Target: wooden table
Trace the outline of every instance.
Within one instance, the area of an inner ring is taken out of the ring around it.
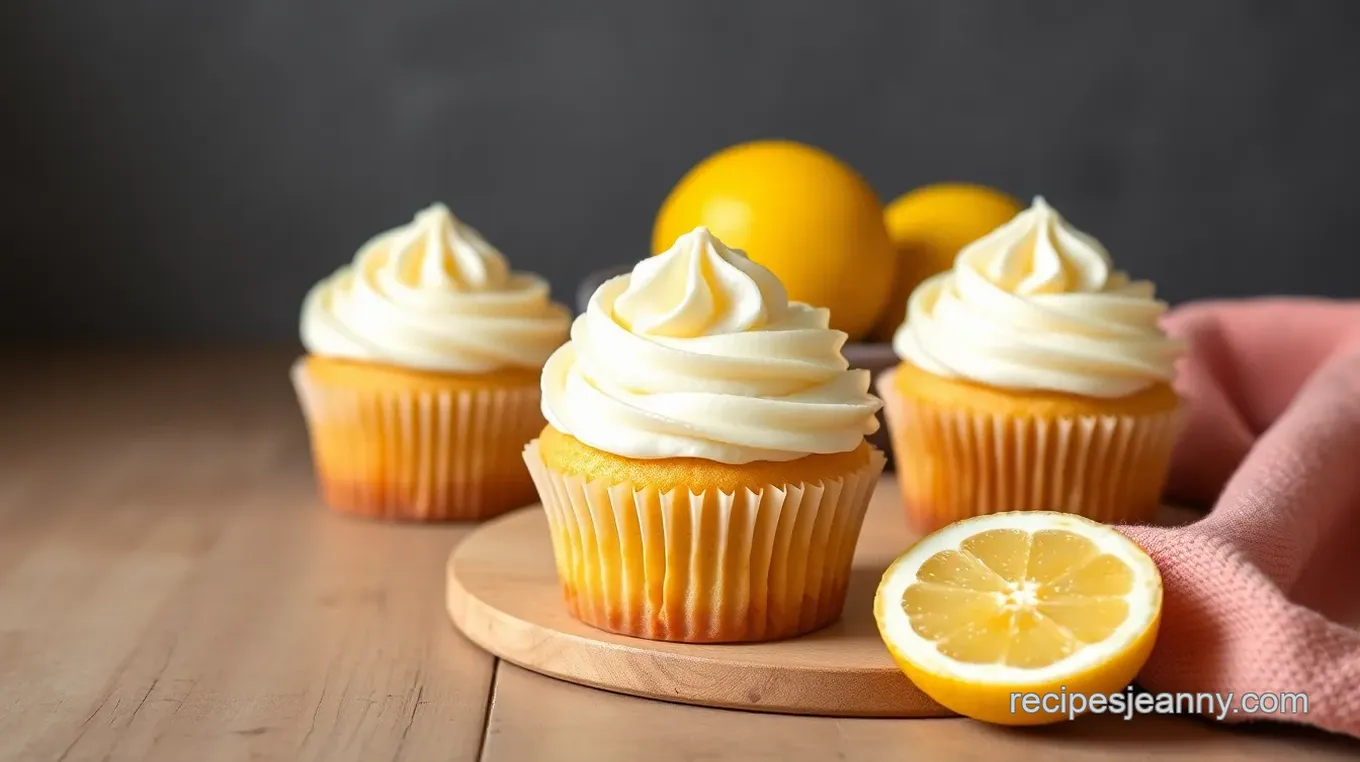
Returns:
[[[475,760],[780,760],[921,760],[1355,759],[1360,743],[1279,726],[1232,730],[1182,718],[1092,718],[1039,730],[1009,730],[965,720],[854,720],[767,715],[682,706],[605,693],[549,679],[497,661],[461,638],[443,610],[443,563],[467,528],[392,526],[341,518],[323,510],[314,494],[302,424],[286,379],[288,352],[149,353],[101,351],[50,357],[27,354],[7,360],[0,376],[0,760]]]

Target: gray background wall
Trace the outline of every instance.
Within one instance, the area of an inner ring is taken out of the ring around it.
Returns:
[[[0,9],[0,73],[6,111],[0,122],[0,250],[4,251],[0,327],[30,338],[173,340],[293,340],[299,299],[312,282],[349,258],[362,240],[443,199],[523,267],[545,273],[566,300],[585,271],[646,255],[653,214],[670,186],[699,158],[729,143],[776,135],[817,143],[859,167],[886,199],[918,184],[955,178],[994,184],[1026,197],[1041,191],[1077,224],[1098,235],[1134,274],[1158,280],[1169,300],[1279,292],[1360,296],[1360,150],[1360,3],[1349,0],[1124,2],[935,0],[710,2],[443,0],[339,1],[9,0]]]

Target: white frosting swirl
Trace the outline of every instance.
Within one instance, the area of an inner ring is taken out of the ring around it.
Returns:
[[[639,263],[631,273],[606,281],[592,296],[587,311],[573,322],[570,341],[549,358],[543,373],[543,412],[550,425],[597,449],[630,458],[695,457],[728,464],[791,460],[811,454],[852,451],[879,427],[875,415],[882,403],[869,393],[870,373],[851,369],[840,351],[848,336],[828,328],[828,311],[789,301],[784,287],[771,272],[717,240],[705,227],[681,236],[670,250]]]
[[[412,223],[379,235],[362,247],[352,262],[315,286],[306,297],[301,316],[301,339],[309,352],[325,356],[392,364],[414,369],[458,373],[483,373],[506,368],[537,369],[566,338],[570,321],[570,311],[550,300],[548,283],[533,274],[512,272],[505,258],[471,227],[456,219],[444,205],[438,203],[418,213]]]
[[[924,281],[910,297],[906,320],[893,338],[897,355],[932,374],[1008,389],[1060,392],[1098,398],[1120,398],[1174,378],[1174,365],[1183,348],[1180,342],[1168,338],[1158,325],[1168,306],[1155,298],[1153,285],[1116,270],[1106,250],[1094,238],[1073,228],[1040,197],[1008,223],[959,251],[952,270]]]

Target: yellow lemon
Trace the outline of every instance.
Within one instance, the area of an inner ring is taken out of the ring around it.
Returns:
[[[1117,530],[1075,515],[1047,512],[1007,512],[959,521],[926,537],[895,561],[884,574],[875,598],[875,616],[882,639],[905,674],[932,699],[959,714],[988,722],[1012,725],[1044,724],[1068,718],[1069,712],[1123,691],[1146,661],[1157,637],[1162,601],[1161,577],[1153,560]]]
[[[870,335],[874,341],[888,341],[904,319],[908,297],[918,284],[926,278],[950,268],[959,250],[1010,220],[1024,208],[1019,201],[1004,192],[983,186],[963,183],[941,183],[920,188],[901,196],[888,205],[884,213],[886,225],[900,257],[893,289],[883,313]]]
[[[729,246],[746,251],[747,256],[771,270],[786,286],[790,299],[829,309],[831,326],[848,334],[852,342],[863,337],[877,320],[889,297],[897,259],[883,220],[881,202],[869,184],[852,169],[823,150],[789,141],[760,141],[732,147],[710,156],[687,173],[664,201],[653,229],[653,252],[666,251],[679,236],[703,224]]]

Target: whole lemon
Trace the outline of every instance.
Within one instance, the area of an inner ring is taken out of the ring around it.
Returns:
[[[772,271],[783,282],[792,300],[830,309],[830,326],[848,334],[851,342],[862,338],[877,321],[890,295],[897,258],[885,226],[880,199],[860,174],[823,150],[791,141],[758,141],[730,147],[702,161],[682,178],[661,206],[653,231],[653,252],[667,251],[678,237],[703,224],[730,247],[744,250],[749,257]]]
[[[886,224],[899,256],[894,287],[879,321],[870,334],[875,341],[888,341],[904,319],[909,296],[919,283],[927,278],[950,268],[957,253],[965,246],[1001,226],[1023,210],[1023,205],[1015,198],[1000,190],[970,183],[941,183],[923,187],[904,194],[889,204],[884,214]]]

